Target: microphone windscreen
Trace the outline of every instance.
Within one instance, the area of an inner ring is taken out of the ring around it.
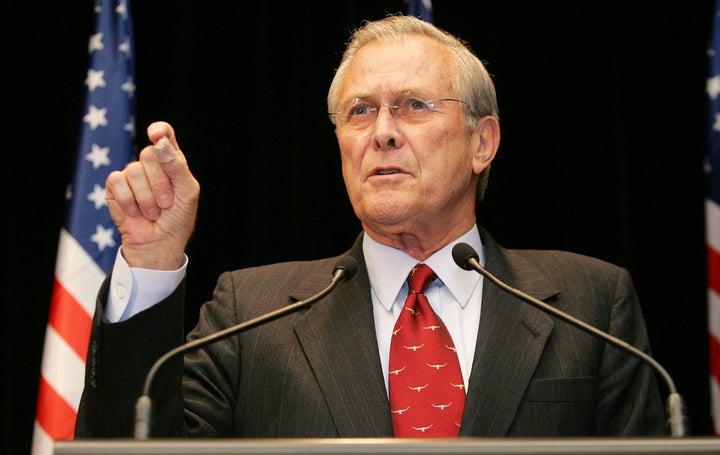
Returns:
[[[453,247],[452,251],[452,255],[453,259],[458,266],[465,270],[472,270],[472,268],[468,262],[470,259],[474,259],[479,260],[479,257],[477,253],[471,246],[466,243],[458,243]]]
[[[333,270],[333,275],[340,269],[344,270],[344,274],[343,279],[345,281],[350,280],[356,273],[359,267],[358,263],[353,257],[345,255],[339,258]]]

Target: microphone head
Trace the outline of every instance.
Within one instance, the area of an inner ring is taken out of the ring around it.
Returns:
[[[453,259],[458,266],[465,270],[471,270],[473,269],[469,263],[469,260],[472,259],[479,260],[479,257],[476,251],[471,246],[466,243],[458,243],[453,247],[452,251],[452,255]]]
[[[345,255],[339,258],[333,270],[334,277],[341,269],[343,271],[342,280],[345,281],[350,280],[356,273],[359,267],[358,263],[353,257]]]

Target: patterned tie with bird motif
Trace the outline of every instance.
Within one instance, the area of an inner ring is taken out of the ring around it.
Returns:
[[[445,326],[432,309],[424,293],[437,276],[426,264],[418,264],[411,272],[408,278],[409,292],[403,309],[395,325],[391,342],[389,366],[389,398],[395,437],[457,437],[465,403],[465,391],[463,379],[453,341]]]

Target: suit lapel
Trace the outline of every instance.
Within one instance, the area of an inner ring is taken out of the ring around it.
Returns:
[[[324,396],[334,420],[340,437],[365,437],[392,436],[392,427],[376,338],[368,276],[359,240],[350,251],[360,265],[357,275],[348,282],[341,283],[333,293],[313,306],[295,325],[295,331]],[[327,276],[317,280],[327,284]],[[322,284],[314,288],[322,288]]]
[[[501,290],[487,279],[483,285],[482,311],[471,376],[469,382],[467,401],[460,436],[502,437],[506,435],[545,346],[553,327],[553,320],[543,312]],[[481,230],[486,252],[486,268],[501,280],[542,300],[558,293],[543,274],[520,258],[510,258],[487,233]]]
[[[340,284],[334,292],[310,308],[296,323],[295,331],[336,424],[339,437],[392,437],[393,431],[378,351],[367,269],[362,255],[361,242],[359,238],[349,253],[360,263],[358,274],[351,280]],[[485,279],[483,287],[482,313],[460,436],[503,437],[507,433],[553,327],[552,317],[506,293]],[[558,293],[546,275],[522,259],[503,249],[481,228],[487,259],[487,268],[501,280],[538,298],[545,299]],[[292,296],[297,299],[305,298],[327,285],[330,273],[312,275]]]

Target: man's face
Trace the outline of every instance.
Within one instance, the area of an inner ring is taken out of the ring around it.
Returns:
[[[339,123],[337,133],[342,161],[343,176],[351,203],[365,230],[376,238],[385,235],[411,234],[418,236],[424,233],[459,229],[464,233],[474,222],[475,188],[479,172],[487,166],[492,158],[478,158],[479,128],[470,131],[465,121],[462,102],[446,101],[437,104],[434,111],[419,121],[405,119],[384,107],[377,110],[377,118],[364,130],[350,132]],[[348,68],[340,89],[339,107],[346,112],[356,98],[370,106],[392,106],[409,97],[427,101],[446,98],[458,98],[451,85],[456,71],[454,60],[449,52],[428,38],[412,36],[391,44],[371,43],[360,49]],[[455,235],[446,231],[443,235]]]

